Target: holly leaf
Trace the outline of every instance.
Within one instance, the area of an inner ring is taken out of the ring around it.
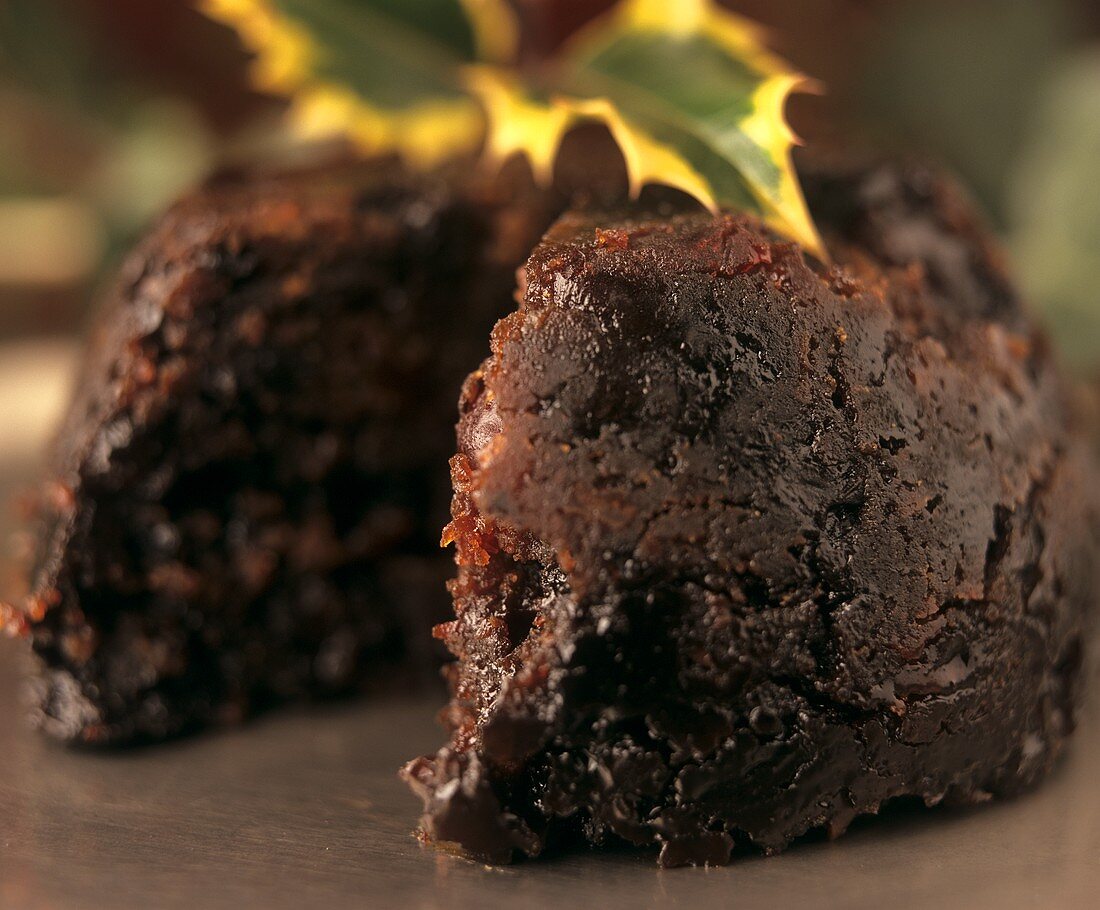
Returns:
[[[714,210],[724,207],[756,213],[773,228],[824,259],[825,253],[804,201],[790,157],[795,138],[783,114],[788,95],[811,84],[767,51],[757,26],[718,7],[714,0],[625,0],[609,16],[593,24],[565,50],[557,70],[541,93],[499,71],[475,70],[470,86],[481,98],[490,118],[489,150],[499,158],[518,152],[529,155],[537,173],[548,172],[564,133],[580,120],[605,122],[624,154],[633,192],[650,183],[675,186]]]
[[[483,133],[482,109],[488,118],[487,149],[498,158],[521,152],[529,156],[537,174],[548,177],[565,133],[580,120],[604,122],[622,149],[634,193],[647,184],[665,184],[684,190],[715,211],[723,207],[757,213],[766,223],[822,258],[826,256],[804,202],[790,158],[795,139],[783,115],[788,95],[809,83],[766,50],[760,29],[744,19],[721,9],[714,0],[623,0],[608,16],[586,28],[539,81],[504,64],[514,61],[518,37],[515,19],[506,0],[199,0],[208,13],[233,25],[256,55],[255,74],[259,87],[291,97],[294,122],[305,136],[347,133],[365,149],[396,149],[425,164],[477,146]]]
[[[425,164],[479,146],[483,130],[482,114],[463,83],[463,67],[475,60],[505,62],[514,57],[519,35],[514,17],[505,0],[198,0],[200,8],[208,15],[233,27],[254,55],[253,80],[259,89],[291,99],[290,116],[298,134],[311,138],[343,133],[368,151],[398,150]]]

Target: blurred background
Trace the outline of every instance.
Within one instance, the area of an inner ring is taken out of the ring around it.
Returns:
[[[247,60],[231,33],[197,15],[187,0],[0,0],[0,472],[33,459],[66,392],[75,346],[92,299],[119,256],[156,213],[222,161],[270,155],[282,145],[278,103],[249,91],[245,71]],[[1100,3],[1089,0],[731,0],[730,6],[771,26],[776,47],[829,88],[825,98],[797,98],[791,115],[809,141],[853,134],[868,142],[937,156],[962,174],[1011,249],[1020,281],[1056,335],[1068,363],[1085,374],[1100,366],[1100,292],[1093,290],[1100,255]],[[527,22],[527,55],[545,54],[572,27],[610,5],[609,0],[514,0]]]

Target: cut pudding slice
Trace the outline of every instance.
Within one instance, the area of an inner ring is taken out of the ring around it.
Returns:
[[[266,703],[306,695],[345,692],[426,660],[427,630],[446,613],[448,561],[436,544],[450,497],[445,461],[453,453],[454,399],[470,364],[485,356],[489,329],[507,309],[516,270],[563,204],[517,171],[490,180],[464,161],[418,176],[392,161],[322,165],[302,171],[227,175],[177,205],[129,259],[99,321],[77,392],[40,498],[37,553],[28,598],[7,611],[7,628],[28,636],[41,662],[38,716],[45,730],[62,738],[90,743],[159,738],[203,725],[233,721]]]
[[[456,542],[455,618],[437,630],[457,659],[451,668],[450,741],[438,754],[410,762],[403,775],[424,802],[423,833],[492,863],[538,854],[553,843],[620,841],[659,848],[662,865],[723,864],[738,845],[775,852],[814,828],[840,834],[853,819],[896,797],[969,804],[1029,787],[1050,769],[1073,727],[1096,546],[1095,470],[1059,371],[1002,273],[972,213],[951,185],[919,166],[812,169],[806,186],[838,264],[818,266],[747,218],[689,213],[570,214],[560,220],[526,265],[520,308],[493,330],[493,355],[466,381],[453,475],[455,494],[445,541]]]

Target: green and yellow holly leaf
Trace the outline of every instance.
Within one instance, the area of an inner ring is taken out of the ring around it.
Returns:
[[[477,148],[483,133],[482,114],[463,84],[462,67],[475,61],[507,62],[514,57],[518,38],[516,20],[505,0],[197,0],[206,14],[233,27],[256,57],[252,71],[257,88],[290,98],[292,123],[307,138],[343,133],[366,150],[398,150],[425,164],[458,152]]]
[[[712,0],[625,0],[607,17],[591,26],[563,53],[559,70],[544,97],[503,73],[478,69],[471,75],[470,86],[482,99],[490,118],[489,150],[501,157],[517,152],[528,153],[537,172],[548,172],[564,133],[580,119],[605,122],[623,151],[634,192],[647,183],[670,185],[691,194],[713,210],[724,207],[757,213],[766,223],[823,258],[825,253],[804,201],[790,157],[795,138],[785,119],[784,107],[791,92],[809,86],[808,81],[766,50],[758,27],[722,9]]]
[[[795,139],[783,115],[788,96],[808,82],[767,51],[758,27],[720,8],[714,0],[623,0],[608,16],[589,27],[563,53],[547,79],[536,85],[505,63],[514,60],[519,34],[508,0],[198,0],[209,14],[231,24],[256,54],[255,75],[259,87],[290,97],[295,124],[308,137],[343,132],[368,150],[395,149],[424,164],[478,146],[484,133],[483,111],[489,118],[488,150],[497,156],[526,152],[539,175],[548,176],[565,133],[580,120],[605,122],[623,151],[634,191],[651,182],[680,188],[714,210],[724,207],[755,213],[780,232],[824,258],[824,252],[802,197],[790,156]]]

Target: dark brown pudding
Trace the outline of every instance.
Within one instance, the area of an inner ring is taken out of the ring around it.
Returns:
[[[1097,536],[1094,467],[1051,353],[1022,308],[969,208],[952,186],[920,166],[821,168],[807,177],[810,200],[838,264],[819,267],[745,217],[663,212],[567,215],[527,263],[520,307],[493,330],[493,355],[466,382],[453,475],[455,496],[445,540],[457,542],[456,617],[437,632],[454,654],[448,746],[407,766],[403,774],[424,802],[424,835],[494,863],[538,854],[556,841],[659,846],[662,865],[724,863],[739,844],[775,852],[816,827],[839,835],[855,817],[903,795],[927,802],[973,803],[1018,792],[1048,772],[1073,728]]]
[[[516,270],[563,203],[536,189],[521,168],[492,180],[464,161],[429,175],[414,175],[390,160],[269,174],[225,176],[176,206],[129,259],[96,329],[78,392],[59,440],[39,507],[39,543],[29,599],[8,614],[8,628],[28,635],[43,666],[38,714],[46,731],[65,739],[100,742],[162,737],[206,724],[231,721],[272,700],[353,690],[397,667],[425,666],[430,624],[444,617],[449,560],[438,549],[438,527],[446,520],[457,389],[470,366],[485,356],[489,329],[508,310]]]

